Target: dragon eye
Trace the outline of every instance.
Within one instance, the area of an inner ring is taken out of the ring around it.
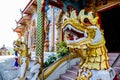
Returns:
[[[86,24],[91,24],[88,18],[85,18],[84,21]]]
[[[85,18],[84,21],[85,23],[89,22],[88,18]]]

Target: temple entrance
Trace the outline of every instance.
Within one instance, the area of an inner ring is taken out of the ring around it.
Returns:
[[[117,8],[113,8],[109,10],[103,11],[105,12],[100,12],[101,16],[102,29],[104,30],[104,34],[106,42],[106,47],[108,48],[108,52],[120,52],[120,7],[115,7]]]

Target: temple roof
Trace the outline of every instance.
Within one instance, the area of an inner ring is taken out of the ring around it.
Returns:
[[[13,30],[14,32],[21,33],[21,32],[23,28],[22,26],[18,26],[14,29]]]
[[[87,2],[90,0],[46,0],[47,5],[50,4],[48,5],[52,5],[61,9],[64,11],[66,11],[70,8],[68,7],[72,7],[78,11],[78,12],[87,5],[91,5],[93,3],[91,2]],[[26,15],[21,17],[19,21],[16,23],[21,24],[25,24],[26,19],[27,20],[30,20],[31,16],[30,15],[35,11],[33,10],[37,9],[37,0],[30,0],[30,1],[26,6],[22,12],[22,14],[26,14]],[[97,2],[94,4],[98,5],[97,10],[97,11],[101,11],[107,8],[111,8],[111,6],[115,6],[115,5],[119,6],[120,2],[120,1],[115,0],[115,1],[110,0],[112,1],[110,2],[112,3],[104,2],[105,3],[101,5],[103,6],[99,6],[100,2],[99,3]],[[16,27],[15,31],[17,32],[21,32],[20,31],[19,27]]]
[[[3,45],[0,49],[1,50],[7,50],[7,49],[4,44]]]
[[[32,15],[24,15],[24,17],[23,15],[17,23],[18,24],[23,24],[24,25],[25,24],[25,20],[30,20],[31,16]]]
[[[37,1],[35,0],[31,0],[26,6],[22,12],[24,14],[31,14],[32,10],[33,5],[34,6],[37,6]]]

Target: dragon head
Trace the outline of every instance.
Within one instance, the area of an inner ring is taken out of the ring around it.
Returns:
[[[98,16],[94,17],[92,12],[85,12],[85,10],[81,10],[78,16],[76,15],[75,11],[72,11],[69,19],[68,17],[67,20],[65,20],[62,27],[63,29],[64,34],[64,38],[67,43],[68,47],[73,48],[82,49],[80,48],[95,47],[100,46],[103,42],[104,44],[103,35],[102,37],[102,32],[100,30],[98,22],[98,17],[96,17]]]
[[[98,18],[96,15],[95,18],[92,12],[89,12],[87,13],[83,10],[81,10],[78,16],[76,14],[75,16],[75,11],[71,13],[70,18],[68,18],[68,19],[64,21],[63,26],[63,32],[65,33],[64,35],[64,39],[67,43],[67,45],[69,48],[70,52],[79,54],[81,56],[82,60],[79,66],[81,68],[94,69],[100,70],[101,69],[108,69],[109,67],[107,52],[107,50],[105,46],[105,41],[103,33],[100,28],[98,22]]]

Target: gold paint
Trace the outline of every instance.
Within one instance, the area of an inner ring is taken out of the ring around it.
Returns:
[[[83,68],[83,70],[79,72],[79,76],[75,78],[78,80],[90,80],[90,79],[92,76],[93,75],[91,71],[88,72],[88,75],[83,74],[81,73],[86,73],[87,68]]]
[[[24,41],[23,42],[21,38],[17,39],[19,40],[14,41],[14,45],[18,46],[14,49],[16,50],[17,50],[17,51],[20,55],[18,59],[18,64],[21,65],[24,63],[22,62],[21,58],[26,58],[28,59],[24,62],[26,63],[25,70],[24,74],[22,78],[20,78],[20,80],[24,80],[25,78],[26,72],[28,68],[29,63],[28,54],[28,50],[27,46]]]
[[[64,22],[62,26],[62,28],[64,28],[68,25],[70,25],[76,29],[87,33],[87,38],[82,40],[81,41],[72,43],[72,42],[67,44],[67,45],[71,50],[74,53],[76,53],[80,55],[82,59],[82,61],[79,66],[80,68],[84,68],[85,67],[89,69],[93,69],[91,70],[95,69],[97,70],[104,69],[108,69],[109,67],[108,61],[107,50],[105,46],[105,42],[104,35],[103,31],[101,31],[102,38],[101,39],[99,42],[93,44],[92,41],[93,41],[95,36],[96,36],[96,29],[98,28],[99,30],[100,28],[100,27],[98,23],[98,16],[94,17],[93,17],[92,13],[94,12],[89,12],[88,15],[86,15],[84,14],[84,10],[81,10],[81,11],[78,16],[78,17],[77,19],[74,12],[71,14],[73,14],[72,17],[71,17],[65,21]],[[84,23],[84,20],[85,18],[89,19],[89,20],[91,24],[88,24]],[[90,26],[94,26],[98,27],[96,28],[90,28],[92,27]],[[85,47],[86,46],[88,47]]]
[[[97,42],[99,43],[91,44],[87,44],[87,46],[92,48],[101,47],[105,45],[105,41],[103,37],[101,40],[102,41]]]
[[[75,28],[81,31],[85,31],[83,30],[85,29],[83,25],[80,24],[80,21],[79,23],[77,19],[69,19],[67,20],[63,23],[62,27],[63,29],[66,25],[70,24],[71,25]],[[82,26],[82,27],[81,28],[81,26]]]
[[[69,60],[69,57],[71,59],[78,58],[80,56],[76,54],[71,54],[63,58],[50,67],[44,72],[44,77],[45,79],[53,73],[57,68],[57,67],[65,61]],[[42,74],[38,77],[41,79],[42,79]]]
[[[118,0],[111,0],[110,2],[105,5],[99,6],[98,5],[97,10],[98,12],[106,9],[112,7],[116,5],[119,5],[120,3],[120,1]]]
[[[78,17],[81,21],[83,25],[88,26],[94,25],[98,23],[98,17],[97,15],[94,19],[93,12],[92,11],[87,14],[89,15],[85,15],[85,10],[83,10],[85,9],[81,10],[78,16]],[[87,18],[88,18],[91,24],[88,24],[84,23],[84,19]]]

